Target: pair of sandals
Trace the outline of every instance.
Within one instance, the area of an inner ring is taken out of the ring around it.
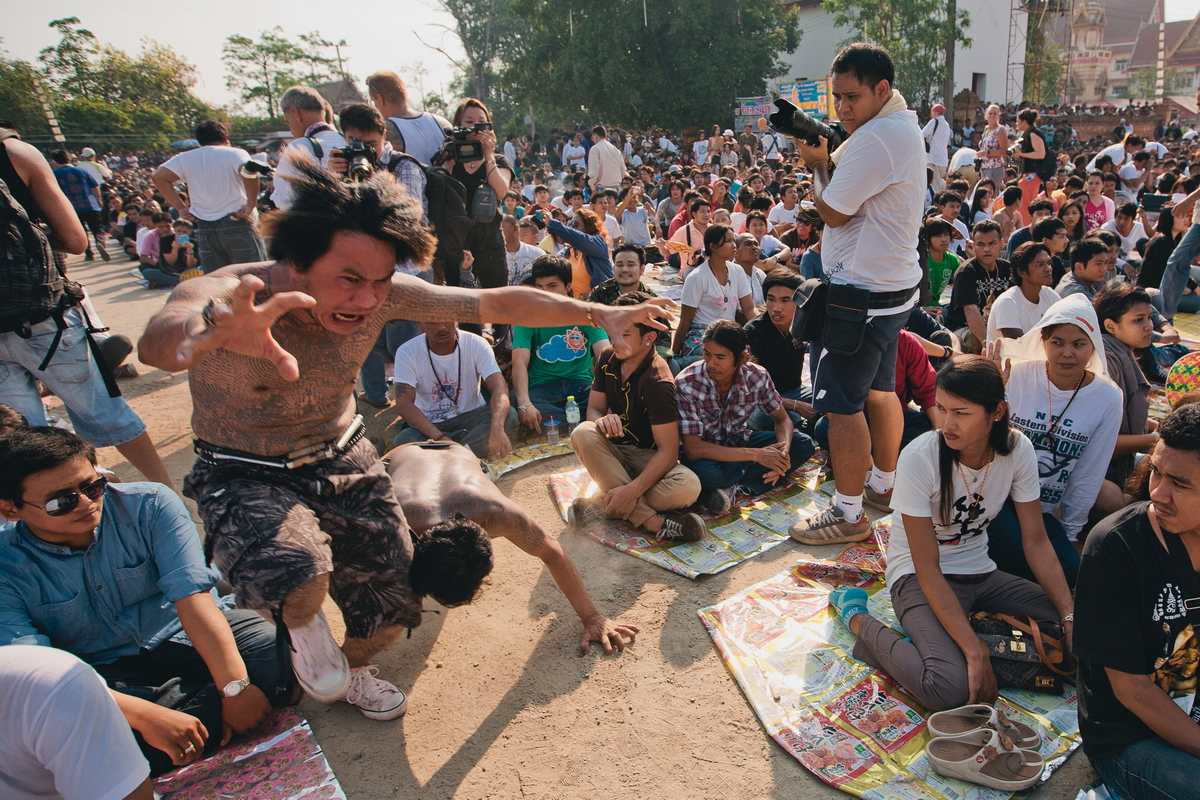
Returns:
[[[1019,791],[1030,787],[1040,779],[1045,767],[1044,759],[1035,749],[1040,743],[1040,735],[1029,726],[1009,719],[1000,710],[985,704],[973,704],[931,715],[927,722],[927,728],[932,738],[925,750],[932,769],[942,775],[1004,791]]]

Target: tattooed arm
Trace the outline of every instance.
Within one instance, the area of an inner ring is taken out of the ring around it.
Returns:
[[[599,612],[586,589],[579,571],[556,539],[547,535],[517,504],[505,497],[496,500],[492,509],[484,514],[485,519],[474,518],[493,536],[503,536],[525,552],[541,559],[583,623],[584,629],[580,644],[581,651],[587,652],[590,642],[599,641],[607,654],[614,648],[622,652],[625,646],[624,635],[633,641],[639,629],[633,625],[614,623]]]
[[[535,327],[553,327],[590,324],[588,314],[590,307],[594,325],[605,328],[611,337],[619,336],[629,324],[640,322],[664,331],[671,316],[666,310],[676,305],[667,298],[655,298],[643,305],[619,307],[585,303],[552,293],[524,287],[502,287],[483,290],[471,290],[442,286],[435,286],[408,275],[398,274],[394,277],[388,312],[390,319],[430,321],[487,322]]]

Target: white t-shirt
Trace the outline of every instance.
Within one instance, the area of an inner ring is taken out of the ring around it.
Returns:
[[[744,270],[734,262],[727,263],[728,278],[725,285],[718,284],[707,259],[685,276],[680,304],[697,309],[691,324],[705,327],[719,319],[735,320],[735,315],[740,306],[740,298],[754,294],[749,279]]]
[[[937,166],[947,166],[949,162],[948,146],[951,138],[951,126],[943,116],[931,119],[922,130],[922,137],[929,142],[930,148],[927,154],[928,163]]]
[[[1100,156],[1107,155],[1111,157],[1114,167],[1119,167],[1126,161],[1127,155],[1124,144],[1120,141],[1101,150],[1087,165],[1086,170],[1090,172],[1096,169],[1096,162]]]
[[[505,249],[509,280],[509,285],[518,285],[518,281],[521,275],[526,272],[530,263],[537,258],[546,254],[539,247],[521,241],[516,252],[509,252]]]
[[[131,794],[149,775],[149,766],[136,743],[131,728],[97,672],[70,653],[45,646],[11,645],[0,648],[0,796],[7,800],[120,800]]]
[[[765,158],[769,160],[778,160],[787,147],[787,140],[784,134],[778,132],[765,134],[760,137],[760,143]]]
[[[1118,255],[1122,258],[1126,258],[1132,254],[1136,254],[1136,246],[1139,241],[1148,237],[1142,222],[1135,221],[1128,236],[1122,236],[1117,229],[1115,219],[1104,223],[1100,229],[1113,232],[1120,240]]]
[[[772,227],[781,224],[786,224],[795,225],[800,208],[798,204],[794,206],[791,210],[786,209],[782,202],[772,207],[768,216],[768,221]]]
[[[517,163],[516,149],[512,141],[505,141],[503,148],[505,156],[512,165],[516,165]]]
[[[960,147],[951,158],[948,168],[948,172],[954,172],[965,168],[969,166],[973,167],[975,159],[978,157],[978,151],[968,147]]]
[[[696,163],[702,165],[707,163],[708,159],[708,141],[704,137],[694,142],[692,147]]]
[[[622,212],[621,227],[622,232],[627,242],[641,246],[646,246],[652,242],[648,225],[649,211],[643,207],[632,211],[628,210]]]
[[[996,571],[996,566],[988,554],[987,528],[1010,497],[1017,502],[1032,502],[1040,497],[1037,460],[1030,440],[1014,432],[1015,446],[1008,456],[996,455],[990,464],[976,471],[956,463],[952,473],[952,507],[948,516],[949,524],[943,524],[940,503],[941,484],[939,466],[940,431],[930,431],[915,439],[901,452],[896,470],[896,482],[892,500],[894,512],[887,552],[886,581],[891,586],[903,575],[916,574],[902,516],[931,518],[937,540],[941,572],[948,575],[975,575]],[[970,483],[971,501],[964,478]]]
[[[574,164],[581,167],[586,166],[586,149],[581,145],[568,144],[563,147],[562,161],[564,165]]]
[[[760,306],[765,303],[765,299],[762,287],[766,277],[766,273],[761,269],[756,266],[752,268],[752,272],[748,277],[751,289],[751,294],[753,301],[756,306]]]
[[[617,237],[625,236],[621,223],[617,221],[614,215],[610,213],[605,215],[604,223],[609,240],[610,250],[616,241]]]
[[[849,284],[877,292],[898,291],[916,286],[922,276],[917,254],[917,240],[922,221],[923,197],[926,186],[924,148],[915,113],[907,110],[871,119],[852,134],[822,199],[831,209],[853,218],[841,226],[824,228],[822,247],[823,270],[832,282]],[[872,315],[897,313],[911,308],[917,297],[895,308],[872,310]]]
[[[279,210],[289,210],[295,193],[286,177],[291,176],[299,176],[298,172],[288,159],[282,157],[274,173],[272,199]],[[321,166],[327,167],[332,150],[344,148],[347,144],[343,136],[335,130],[327,129],[316,132],[313,136],[320,144],[322,149]],[[284,153],[295,150],[310,157],[316,154],[308,137],[300,137],[290,142]]]
[[[1169,154],[1169,150],[1163,144],[1156,142],[1149,142],[1145,144],[1144,149],[1160,160],[1165,159]]]
[[[228,146],[210,145],[176,155],[163,164],[163,168],[171,171],[187,184],[191,213],[201,220],[212,222],[219,220],[241,209],[247,202],[244,183],[240,173],[242,166],[251,158],[245,150]]]
[[[1001,337],[1001,330],[1005,328],[1017,328],[1023,333],[1030,331],[1039,321],[1047,309],[1061,298],[1054,290],[1048,287],[1041,287],[1039,300],[1035,305],[1026,299],[1019,286],[1012,286],[999,295],[993,303],[987,322],[986,337],[988,342]]]
[[[479,408],[485,404],[480,388],[481,381],[500,371],[490,347],[482,337],[466,331],[459,331],[458,347],[452,353],[445,355],[434,354],[427,347],[425,334],[421,334],[405,343],[396,352],[393,383],[412,385],[416,391],[415,405],[429,420],[435,424]]]
[[[1014,365],[1006,388],[1012,424],[1032,440],[1038,465],[1042,511],[1050,514],[1059,508],[1059,518],[1068,536],[1074,540],[1087,521],[1089,512],[1095,501],[1113,453],[1123,414],[1123,397],[1119,388],[1109,381],[1097,376],[1071,400],[1073,389],[1061,390],[1048,383],[1044,361],[1023,361]],[[1054,449],[1044,439],[1050,427],[1047,388],[1056,420],[1060,419],[1054,435]]]

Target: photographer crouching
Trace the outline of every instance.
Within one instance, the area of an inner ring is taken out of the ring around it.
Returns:
[[[466,192],[465,201],[467,212],[473,221],[462,248],[473,255],[473,272],[480,288],[493,288],[507,285],[508,273],[501,227],[502,216],[498,199],[506,196],[512,180],[512,166],[504,155],[495,152],[497,140],[493,130],[490,112],[482,102],[474,98],[466,98],[459,104],[452,118],[454,129],[435,162],[461,183]],[[459,263],[442,263],[446,285],[459,285]]]
[[[822,246],[822,262],[828,285],[814,295],[824,321],[808,332],[814,408],[829,417],[829,452],[838,487],[833,504],[821,513],[793,525],[789,535],[805,544],[820,545],[863,540],[870,535],[870,523],[863,511],[863,503],[889,510],[903,426],[903,414],[895,389],[898,337],[917,298],[921,275],[917,249],[925,185],[925,152],[916,116],[893,86],[895,75],[893,62],[885,48],[857,42],[841,50],[830,67],[835,108],[848,137],[830,153],[830,137],[839,138],[835,131],[799,113],[785,121],[772,114],[774,127],[795,137],[799,152],[813,173],[815,207],[826,226]],[[795,315],[802,319],[810,309],[803,308]]]
[[[387,138],[384,118],[375,108],[364,104],[346,106],[339,116],[347,146],[330,154],[329,169],[355,182],[366,180],[375,172],[388,172],[411,195],[420,199],[424,210],[422,224],[429,224],[429,211],[426,189],[427,178],[424,170],[416,160],[394,150]],[[374,347],[365,360],[360,372],[365,402],[377,408],[387,407],[388,401],[385,366],[393,360],[397,349],[418,333],[417,323],[407,320],[394,320],[385,324]],[[397,271],[418,276],[432,283],[432,273],[428,270],[420,270],[411,261],[396,264]]]

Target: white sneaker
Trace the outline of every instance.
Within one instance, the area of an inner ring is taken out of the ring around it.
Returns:
[[[344,700],[357,707],[368,718],[379,720],[388,720],[397,718],[405,713],[407,706],[407,699],[403,691],[386,681],[375,677],[379,667],[372,665],[350,670],[350,684]]]
[[[334,639],[322,610],[318,611],[309,623],[301,627],[290,627],[289,631],[295,652],[292,659],[293,668],[304,691],[319,702],[330,703],[344,698],[350,684],[351,676],[345,655]]]

